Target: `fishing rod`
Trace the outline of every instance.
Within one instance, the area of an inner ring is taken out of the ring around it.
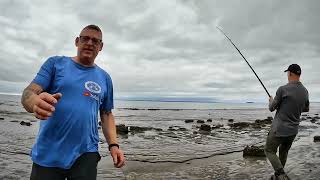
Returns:
[[[251,69],[252,71],[255,75],[261,84],[268,95],[270,98],[271,96],[262,82],[252,67],[240,51],[228,36],[218,27],[216,27],[217,29],[221,31],[221,34],[222,32],[225,36],[232,44],[240,54],[246,62]]]

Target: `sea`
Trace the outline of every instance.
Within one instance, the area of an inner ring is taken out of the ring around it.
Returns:
[[[118,138],[120,146],[126,156],[126,165],[121,169],[114,168],[108,151],[107,144],[100,129],[99,153],[102,157],[98,167],[98,179],[148,179],[152,180],[163,179],[269,179],[273,172],[271,165],[265,157],[243,157],[243,150],[246,146],[259,145],[264,145],[267,134],[270,129],[270,123],[264,126],[252,127],[232,128],[231,124],[242,122],[253,123],[257,120],[263,120],[274,116],[274,112],[269,111],[266,103],[194,102],[184,102],[178,101],[170,102],[143,100],[130,100],[116,99],[114,113],[117,125],[123,125],[129,129],[128,133],[119,133]],[[29,179],[32,165],[29,154],[38,132],[39,122],[32,114],[26,112],[21,105],[19,95],[2,95],[0,97],[0,179]],[[313,102],[310,107],[310,112],[303,114],[298,134],[289,153],[285,170],[292,179],[320,179],[320,143],[314,142],[314,136],[320,135],[320,122],[318,118],[320,113],[320,103]],[[208,131],[199,130],[204,124],[209,126],[213,129]],[[31,123],[31,126],[21,125],[22,121]],[[136,127],[140,128],[139,132]]]

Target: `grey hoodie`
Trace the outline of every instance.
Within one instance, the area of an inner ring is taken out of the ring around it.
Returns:
[[[279,87],[277,91],[273,101],[269,103],[269,109],[271,112],[277,109],[274,119],[272,123],[271,132],[275,133],[276,137],[283,137],[295,135],[298,133],[298,128],[300,121],[300,116],[302,112],[309,112],[309,97],[307,89],[304,87],[300,81],[293,81],[283,86]]]

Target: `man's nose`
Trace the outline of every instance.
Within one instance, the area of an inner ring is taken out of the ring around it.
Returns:
[[[87,43],[87,44],[92,45],[94,44],[92,39],[90,38]]]

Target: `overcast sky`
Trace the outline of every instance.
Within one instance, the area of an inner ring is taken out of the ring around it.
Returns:
[[[94,1],[80,0],[69,1],[63,0],[48,1],[38,0],[27,1],[13,0],[0,0],[0,92],[9,93],[21,93],[23,89],[34,77],[43,62],[50,56],[58,55],[75,56],[76,52],[74,40],[84,26],[91,24],[95,24],[101,27],[103,31],[104,50],[97,57],[96,63],[110,74],[113,80],[115,97],[198,97],[222,100],[266,100],[267,96],[261,85],[242,58],[222,34],[215,27],[220,26],[239,48],[258,74],[271,94],[274,95],[278,87],[287,83],[286,73],[282,72],[292,63],[299,63],[302,68],[301,82],[308,88],[311,101],[320,101],[320,74],[319,70],[320,64],[320,26],[319,22],[320,12],[320,1],[316,0],[303,1],[299,0],[245,0],[216,0],[183,0],[179,1],[171,0],[134,0],[122,1],[98,0]]]

